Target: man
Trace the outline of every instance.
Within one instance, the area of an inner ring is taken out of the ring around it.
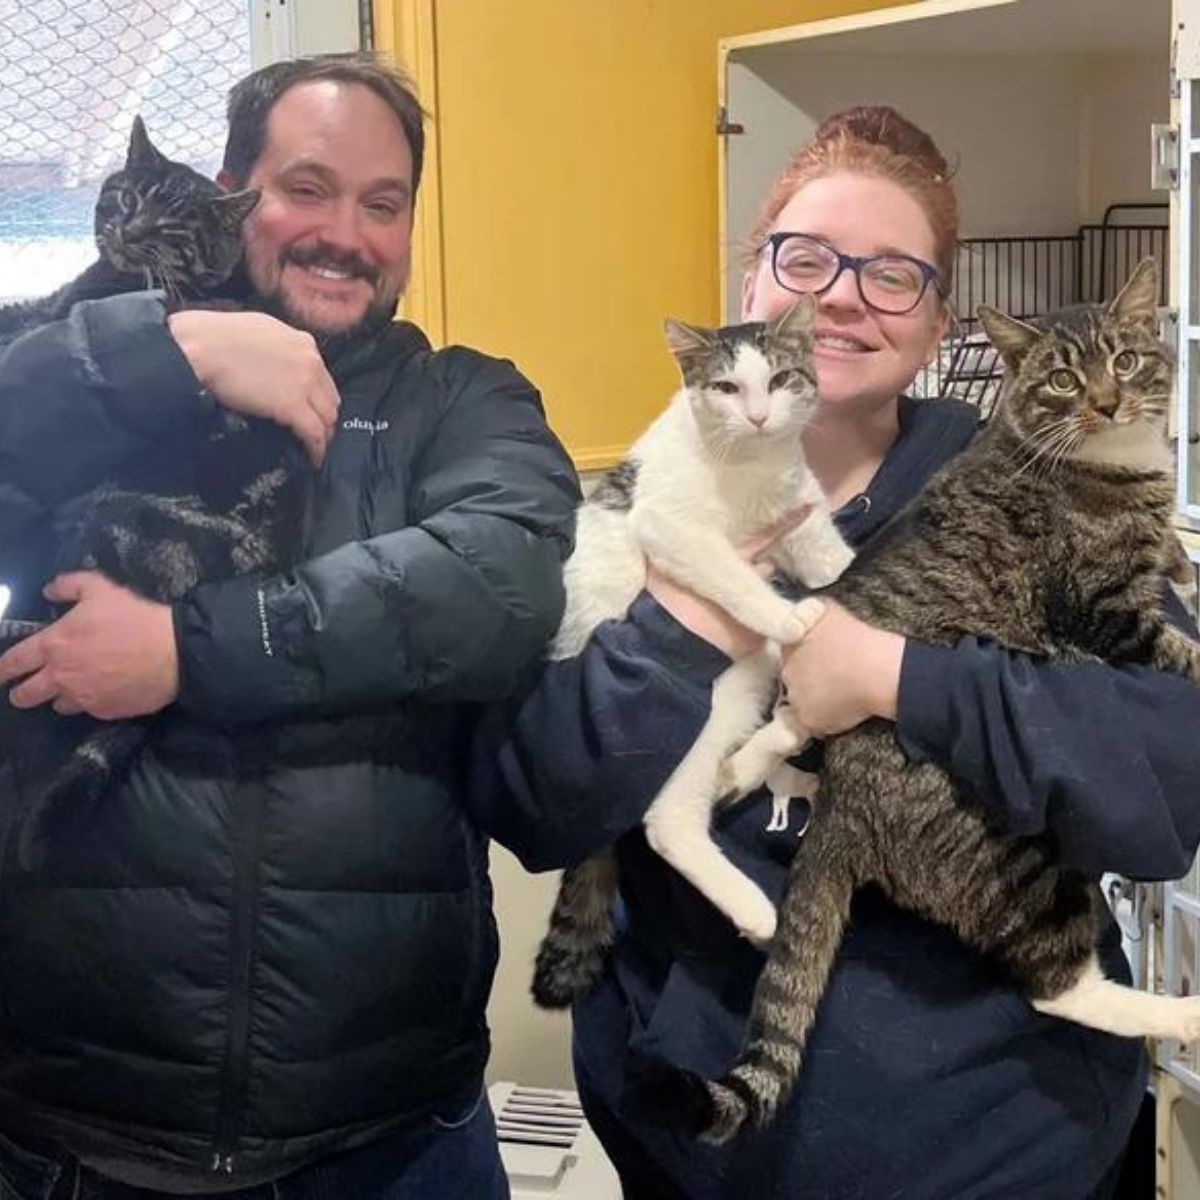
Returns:
[[[156,293],[79,304],[68,319],[24,337],[0,357],[0,490],[36,529],[60,501],[93,485],[123,456],[153,452],[156,438],[203,422],[215,403],[290,427],[320,465],[306,558],[284,577],[211,582],[172,607],[153,603],[92,572],[70,573],[44,589],[66,615],[0,658],[11,704],[111,719],[162,712],[155,746],[31,868],[10,852],[19,801],[11,776],[0,775],[0,963],[0,1196],[181,1195],[487,1198],[507,1195],[481,1079],[488,1048],[484,1011],[496,958],[485,837],[497,831],[528,857],[553,860],[536,811],[466,779],[475,704],[509,694],[557,624],[576,485],[570,464],[545,425],[536,391],[508,364],[459,347],[433,353],[417,328],[391,319],[408,277],[413,206],[422,167],[422,111],[401,78],[363,58],[329,57],[268,66],[233,89],[223,184],[263,190],[246,230],[246,270],[266,312],[180,312],[167,317]],[[479,776],[495,775],[494,754],[476,749]]]

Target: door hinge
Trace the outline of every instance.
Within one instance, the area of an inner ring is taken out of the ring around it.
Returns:
[[[1179,183],[1180,158],[1179,131],[1177,126],[1167,123],[1153,123],[1151,127],[1151,186],[1156,189],[1177,190]]]
[[[733,134],[741,134],[745,132],[744,126],[740,123],[730,121],[727,108],[723,105],[719,105],[716,114],[716,132],[722,136]]]

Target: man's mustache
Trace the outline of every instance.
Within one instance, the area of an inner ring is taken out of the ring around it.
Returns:
[[[379,280],[379,272],[352,252],[341,252],[325,246],[318,245],[311,247],[299,247],[285,251],[283,258],[284,262],[307,268],[314,267],[330,269],[354,277],[361,278],[374,285]]]

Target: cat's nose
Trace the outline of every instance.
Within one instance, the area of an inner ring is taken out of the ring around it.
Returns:
[[[757,428],[761,429],[767,421],[767,414],[761,414],[747,413],[747,420]]]
[[[143,239],[153,226],[152,220],[140,216],[134,218],[126,223],[122,232],[122,238],[126,244],[133,244]]]
[[[1097,387],[1093,400],[1093,407],[1099,413],[1107,417],[1112,417],[1120,406],[1121,399],[1119,391],[1116,387]]]

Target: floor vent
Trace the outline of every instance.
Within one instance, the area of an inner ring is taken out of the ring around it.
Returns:
[[[500,1081],[489,1088],[489,1097],[495,1116],[502,1157],[514,1200],[553,1197],[557,1200],[622,1200],[618,1179],[584,1117],[577,1095],[571,1091],[531,1087]]]

